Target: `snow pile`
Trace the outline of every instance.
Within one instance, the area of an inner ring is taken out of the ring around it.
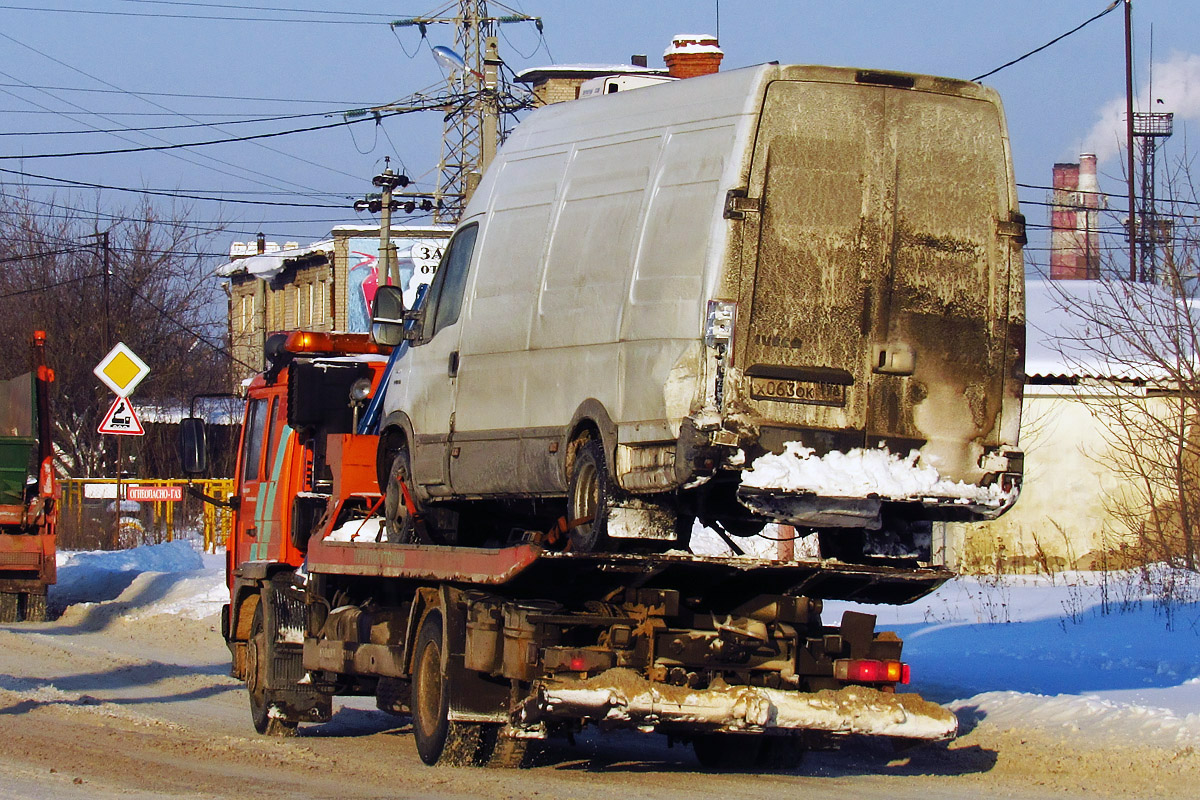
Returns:
[[[79,613],[98,604],[113,601],[120,603],[119,615],[129,619],[168,614],[197,619],[219,611],[220,605],[229,599],[223,576],[224,554],[201,556],[188,542],[176,541],[118,551],[71,552],[62,550],[57,554],[58,582],[49,588],[48,600],[53,608],[79,607]]]
[[[926,497],[947,498],[997,507],[1007,500],[1006,494],[997,486],[980,486],[943,479],[933,466],[918,466],[919,452],[913,449],[906,458],[892,453],[886,448],[871,449],[855,448],[848,452],[832,451],[818,458],[813,449],[796,442],[787,442],[783,454],[769,453],[755,460],[750,470],[743,472],[742,484],[748,487],[796,492],[809,492],[826,497],[862,498],[875,496],[893,500],[912,500]]]
[[[349,542],[387,542],[387,537],[383,518],[374,517],[365,519],[351,519],[333,530],[325,537],[326,541]]]
[[[796,534],[782,532],[779,525],[767,524],[760,535],[743,537],[729,536],[747,557],[771,560],[778,560],[779,538],[791,538]],[[716,531],[695,522],[692,529],[689,550],[694,555],[735,556],[734,552]],[[801,551],[801,539],[796,539],[797,557],[816,557],[816,552]]]
[[[1168,602],[1147,595],[1136,573],[1067,572],[1049,576],[961,577],[907,606],[877,606],[825,601],[823,619],[835,624],[847,609],[878,615],[877,630],[894,630],[904,642],[903,659],[912,666],[912,691],[947,705],[958,713],[965,731],[979,721],[1002,728],[1035,729],[1091,739],[1169,747],[1200,747],[1200,603],[1188,597]]]

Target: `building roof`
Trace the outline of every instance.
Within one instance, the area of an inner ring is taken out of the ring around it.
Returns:
[[[1028,377],[1168,381],[1173,378],[1172,362],[1193,362],[1197,355],[1195,346],[1200,334],[1200,302],[1176,299],[1160,285],[1123,281],[1029,280],[1026,285],[1027,346],[1025,372]]]
[[[252,275],[261,279],[271,279],[284,270],[288,265],[318,254],[328,257],[333,253],[333,240],[329,239],[308,246],[277,250],[271,253],[253,255],[233,260],[218,267],[215,271],[216,275],[222,277],[244,274]]]
[[[652,68],[626,64],[579,63],[575,64],[559,64],[525,69],[515,75],[515,81],[531,84],[553,78],[569,78],[584,79],[609,75],[626,74],[649,75],[668,75],[668,70],[664,68]]]

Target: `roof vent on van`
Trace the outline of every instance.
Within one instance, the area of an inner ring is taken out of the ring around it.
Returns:
[[[915,79],[911,76],[894,73],[859,70],[855,76],[856,82],[912,89],[915,85]]]

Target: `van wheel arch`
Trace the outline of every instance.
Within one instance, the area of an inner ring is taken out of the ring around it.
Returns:
[[[610,475],[615,478],[615,455],[617,442],[617,427],[602,404],[597,400],[589,398],[583,402],[575,413],[568,428],[569,432],[563,444],[562,474],[565,487],[569,481],[575,455],[583,442],[591,438],[599,439],[607,456],[606,460]]]
[[[380,437],[376,460],[376,472],[378,485],[381,493],[386,493],[390,470],[396,454],[401,449],[408,446],[412,440],[412,432],[411,425],[407,417],[399,412],[395,412],[384,420],[380,427]]]

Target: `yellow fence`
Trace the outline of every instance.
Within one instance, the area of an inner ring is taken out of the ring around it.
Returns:
[[[119,512],[115,504],[117,479],[113,478],[73,478],[61,480],[62,496],[59,517],[59,546],[64,549],[85,549],[91,547],[118,549],[173,540],[184,530],[196,532],[202,540],[205,553],[224,546],[232,524],[230,508],[207,503],[188,493],[184,479],[122,479],[121,495],[125,498],[128,486],[155,488],[182,487],[183,501],[139,501],[137,506],[123,506]],[[207,496],[226,500],[234,494],[234,481],[230,479],[200,479],[191,483]]]

